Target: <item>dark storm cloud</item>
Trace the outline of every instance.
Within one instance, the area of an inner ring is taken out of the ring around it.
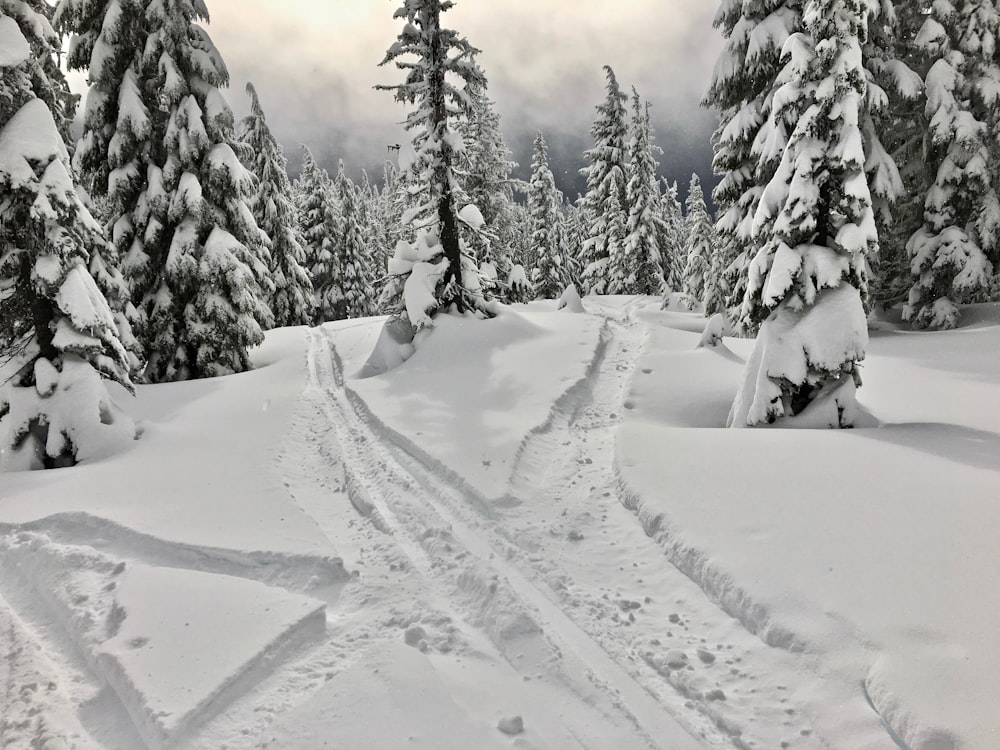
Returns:
[[[643,98],[651,101],[658,145],[664,150],[661,172],[685,184],[693,170],[710,177],[710,137],[715,117],[699,106],[721,43],[711,23],[715,2],[703,0],[462,0],[444,19],[482,50],[481,61],[490,81],[490,93],[502,118],[504,135],[521,165],[518,175],[526,178],[535,130],[545,131],[559,187],[572,198],[584,187],[576,172],[584,164],[582,153],[589,145],[594,108],[604,97],[604,64],[612,65],[623,88],[636,87]],[[298,143],[306,143],[328,168],[335,169],[337,158],[343,158],[354,176],[364,167],[377,179],[389,145],[404,138],[398,123],[405,114],[389,93],[374,91],[374,85],[399,81],[396,69],[376,67],[400,27],[392,18],[396,0],[352,0],[348,2],[319,2],[315,0],[215,0],[210,31],[229,67],[234,83],[229,98],[238,115],[247,111],[242,88],[247,80],[254,81],[274,131],[285,147],[294,170],[298,165]]]

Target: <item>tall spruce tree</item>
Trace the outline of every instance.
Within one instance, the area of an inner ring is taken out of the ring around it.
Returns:
[[[963,0],[952,3],[933,3],[914,43],[934,60],[926,75],[926,113],[930,127],[924,157],[936,172],[923,204],[923,223],[907,242],[913,279],[903,317],[919,327],[950,328],[958,324],[959,304],[984,300],[991,289],[993,269],[991,259],[1000,260],[1000,169],[1000,148],[997,143],[1000,102],[1000,74],[998,70],[997,45],[1000,32],[1000,12],[992,0]]]
[[[626,146],[627,128],[625,105],[628,96],[622,92],[612,68],[606,65],[607,89],[605,101],[597,107],[597,114],[591,130],[595,145],[584,153],[591,165],[580,172],[586,177],[588,190],[584,198],[585,236],[582,251],[582,282],[587,293],[606,294],[614,256],[620,259],[628,219],[627,206]],[[616,194],[612,196],[612,186],[615,186]]]
[[[237,158],[233,116],[219,89],[228,83],[228,71],[207,33],[196,22],[209,16],[202,0],[167,0],[123,3],[118,0],[61,0],[56,11],[57,28],[75,34],[68,60],[71,69],[89,69],[90,88],[83,118],[83,134],[75,154],[89,189],[96,195],[108,197],[110,235],[121,258],[137,313],[137,332],[147,358],[145,376],[153,381],[178,380],[237,372],[250,368],[249,349],[263,341],[263,331],[273,320],[266,300],[270,291],[265,241],[247,205],[254,180]]]
[[[419,233],[407,249],[399,245],[389,267],[391,277],[384,294],[390,310],[418,329],[431,323],[433,313],[453,307],[460,312],[474,310],[489,316],[493,313],[481,294],[477,265],[463,250],[461,209],[466,200],[457,171],[465,146],[462,134],[473,115],[472,92],[485,86],[485,78],[475,59],[477,50],[454,30],[441,27],[441,14],[455,6],[451,0],[406,0],[393,16],[406,22],[396,41],[389,49],[380,65],[395,64],[407,76],[402,84],[377,87],[394,93],[396,100],[410,107],[404,127],[411,133],[413,162],[405,172],[412,182],[408,189],[416,204],[406,217]]]
[[[377,299],[371,283],[372,277],[371,259],[368,254],[368,245],[365,241],[363,224],[362,204],[364,192],[361,188],[347,185],[342,202],[342,236],[338,245],[337,267],[339,268],[339,280],[340,317],[347,318],[367,317],[375,313]]]
[[[305,255],[298,229],[291,185],[287,172],[287,161],[268,125],[256,91],[252,84],[248,82],[246,90],[251,102],[250,114],[241,123],[240,140],[247,146],[251,157],[247,166],[256,178],[256,186],[250,201],[250,206],[257,224],[270,240],[270,258],[269,273],[274,285],[270,306],[274,315],[274,325],[278,327],[310,324],[313,317],[313,293],[311,281],[304,267]]]
[[[657,223],[658,239],[666,291],[681,291],[683,287],[683,274],[686,264],[687,233],[681,204],[678,198],[678,187],[676,182],[667,184],[664,179],[664,189],[661,194]]]
[[[713,193],[718,219],[716,228],[723,254],[721,264],[725,269],[725,285],[729,295],[727,305],[732,310],[731,319],[736,322],[746,289],[747,269],[760,244],[753,231],[753,220],[762,192],[775,173],[789,134],[795,125],[789,103],[776,93],[792,71],[784,65],[783,52],[790,36],[802,30],[802,0],[721,0],[714,23],[726,40],[703,104],[720,112],[720,124],[713,137],[714,153],[713,170],[722,177]]]
[[[801,415],[813,406],[810,423],[842,428],[854,424],[855,389],[860,383],[858,364],[864,357],[868,334],[862,296],[866,294],[866,256],[877,248],[876,226],[867,179],[861,126],[865,113],[866,78],[863,51],[871,18],[879,10],[874,0],[809,0],[803,16],[806,32],[790,39],[789,75],[775,95],[799,115],[776,174],[763,193],[754,223],[763,245],[749,268],[748,290],[741,314],[760,327],[755,349],[745,369],[743,382],[728,419],[731,426],[745,427]]]
[[[684,292],[691,305],[697,305],[702,303],[716,245],[713,224],[708,212],[700,179],[697,174],[692,174],[686,204],[686,217],[687,239],[685,247],[686,260],[684,274]]]
[[[559,246],[559,214],[554,177],[548,166],[547,147],[543,134],[539,131],[535,137],[528,201],[528,207],[531,217],[533,254],[537,259],[532,275],[532,280],[537,297],[546,299],[559,298],[567,283]]]
[[[47,19],[48,6],[17,0],[0,2],[0,35],[3,45],[0,63],[0,227],[0,470],[61,467],[92,457],[107,443],[130,441],[136,433],[130,419],[116,407],[101,379],[113,380],[131,390],[128,354],[119,339],[113,313],[88,269],[89,250],[104,245],[101,230],[78,195],[69,156],[59,125],[65,122],[64,82],[54,62],[59,41]]]
[[[623,294],[660,295],[664,287],[663,268],[657,223],[660,199],[656,174],[657,163],[654,157],[659,150],[654,144],[649,105],[642,102],[637,92],[633,87],[633,107],[630,138],[628,144],[628,181],[626,193],[629,212],[626,232],[622,289]]]

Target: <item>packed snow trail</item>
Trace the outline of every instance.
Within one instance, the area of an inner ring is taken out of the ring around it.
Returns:
[[[457,599],[466,587],[466,597],[480,598],[473,607],[463,607],[471,618],[480,611],[479,624],[488,630],[502,652],[507,640],[517,640],[517,650],[523,649],[523,637],[539,634],[535,647],[557,654],[567,677],[580,671],[611,698],[619,711],[629,716],[650,746],[680,750],[701,747],[681,725],[614,660],[564,613],[548,593],[507,558],[511,546],[468,512],[469,497],[386,439],[385,434],[348,394],[338,360],[325,333],[311,333],[309,356],[309,376],[324,387],[328,397],[326,412],[337,433],[344,454],[347,483],[354,505],[373,514],[373,523],[388,533],[425,579],[436,581],[446,597]],[[512,652],[507,653],[509,661],[519,658]]]
[[[816,687],[809,654],[792,654],[768,647],[706,597],[699,587],[670,564],[657,544],[648,537],[629,506],[629,497],[620,495],[613,465],[615,433],[636,362],[646,339],[645,329],[635,321],[636,299],[622,306],[602,305],[600,311],[607,321],[607,337],[587,387],[574,398],[561,400],[545,428],[531,434],[520,452],[507,496],[492,503],[476,495],[457,477],[409,454],[407,441],[381,424],[351,391],[337,372],[333,399],[345,397],[366,435],[361,453],[368,454],[373,443],[422,487],[421,497],[460,543],[504,578],[551,640],[574,651],[590,667],[590,659],[610,670],[612,690],[628,684],[630,696],[642,695],[641,702],[623,701],[630,709],[653,701],[659,711],[665,710],[708,746],[824,748],[828,746],[798,699]],[[380,491],[372,488],[358,505],[371,507],[380,524],[393,512],[379,503]],[[387,529],[395,535],[408,526],[393,520]],[[354,482],[370,473],[363,468],[354,472]],[[409,533],[419,538],[420,525]]]

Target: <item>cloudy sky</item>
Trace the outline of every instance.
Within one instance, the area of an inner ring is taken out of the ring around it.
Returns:
[[[550,144],[550,154],[560,187],[574,196],[580,185],[575,173],[583,163],[581,152],[590,145],[589,128],[604,93],[603,64],[612,65],[623,88],[633,86],[652,103],[658,144],[664,149],[661,172],[686,184],[692,170],[710,178],[710,137],[715,115],[698,107],[722,41],[711,25],[716,3],[709,0],[462,0],[442,17],[445,24],[462,32],[479,50],[508,144],[522,165],[518,175],[526,177],[533,134],[541,128]],[[208,29],[226,61],[232,77],[231,103],[238,116],[247,112],[243,87],[248,79],[255,83],[272,128],[287,150],[293,169],[298,169],[297,145],[304,142],[329,166],[342,157],[353,174],[366,167],[373,176],[380,175],[387,144],[398,143],[403,136],[398,124],[406,114],[390,93],[374,91],[375,84],[399,82],[400,74],[393,66],[377,67],[401,27],[392,17],[399,0],[210,0],[211,22]]]

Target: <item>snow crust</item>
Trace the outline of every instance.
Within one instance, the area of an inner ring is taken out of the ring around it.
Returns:
[[[26,62],[30,55],[30,47],[27,42],[14,19],[5,15],[0,18],[0,68],[13,67]]]

